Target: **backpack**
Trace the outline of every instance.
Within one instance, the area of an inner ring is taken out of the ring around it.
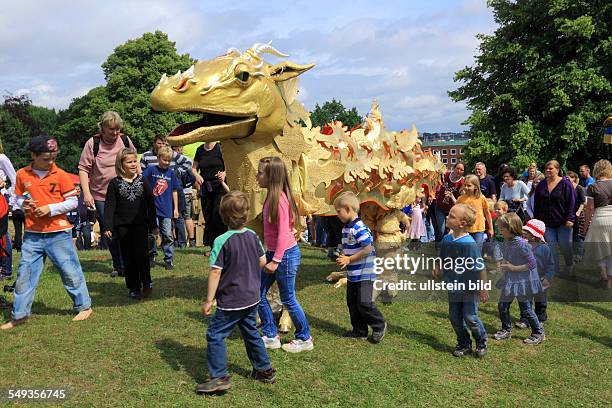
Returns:
[[[93,152],[94,158],[97,157],[99,151],[101,135],[94,135],[93,138]],[[121,134],[121,138],[125,147],[128,148],[130,147],[129,142],[128,136],[124,134]]]

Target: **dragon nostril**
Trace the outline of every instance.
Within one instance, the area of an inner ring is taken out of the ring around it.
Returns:
[[[187,78],[183,78],[177,85],[172,86],[172,88],[176,91],[181,92],[186,91],[189,85],[189,82]]]

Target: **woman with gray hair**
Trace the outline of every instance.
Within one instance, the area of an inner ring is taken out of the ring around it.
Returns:
[[[116,177],[115,165],[116,157],[120,150],[127,147],[135,148],[129,137],[122,133],[123,121],[118,113],[113,111],[107,111],[102,115],[99,125],[99,133],[93,136],[86,142],[81,155],[78,167],[80,180],[85,204],[89,209],[95,209],[100,223],[100,230],[104,231],[104,211],[106,194],[110,181]],[[107,240],[105,236],[102,241],[103,246],[107,246],[110,251],[113,262],[113,276],[123,276],[123,267],[119,247],[116,239]]]

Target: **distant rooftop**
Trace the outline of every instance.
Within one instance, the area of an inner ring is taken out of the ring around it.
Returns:
[[[428,141],[423,141],[422,144],[423,147],[435,147],[456,146],[464,146],[468,144],[469,140],[469,139],[465,138],[463,139],[448,140]]]

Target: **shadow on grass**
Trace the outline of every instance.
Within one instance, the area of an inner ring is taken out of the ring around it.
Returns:
[[[197,384],[206,381],[208,370],[207,371],[206,348],[200,348],[186,345],[179,343],[172,339],[159,340],[155,343],[156,347],[160,350],[161,356],[174,371],[184,370]],[[232,363],[228,363],[228,370],[230,375],[236,374],[243,377],[248,378],[250,374],[250,369]],[[245,348],[241,343],[240,347]]]
[[[187,276],[167,276],[169,277],[158,278],[153,280],[153,292],[151,296],[147,301],[154,301],[158,299],[177,297],[185,299],[197,299],[201,300],[202,295],[205,291],[206,279]],[[118,278],[114,280],[102,282],[88,282],[88,286],[92,300],[93,306],[119,306],[136,303],[127,297],[128,292],[123,278]]]
[[[441,342],[435,337],[429,334],[424,333],[413,329],[408,329],[398,326],[390,325],[388,329],[390,333],[395,333],[401,335],[409,340],[416,340],[422,344],[426,345],[439,352],[444,353],[448,353],[453,352],[454,348],[447,344]]]
[[[565,305],[575,307],[581,308],[594,311],[604,317],[608,319],[612,320],[612,311],[593,304],[587,303],[565,303]]]
[[[575,334],[579,336],[599,343],[609,348],[612,348],[612,337],[606,336],[596,336],[590,333],[583,331],[574,331],[574,335]]]

